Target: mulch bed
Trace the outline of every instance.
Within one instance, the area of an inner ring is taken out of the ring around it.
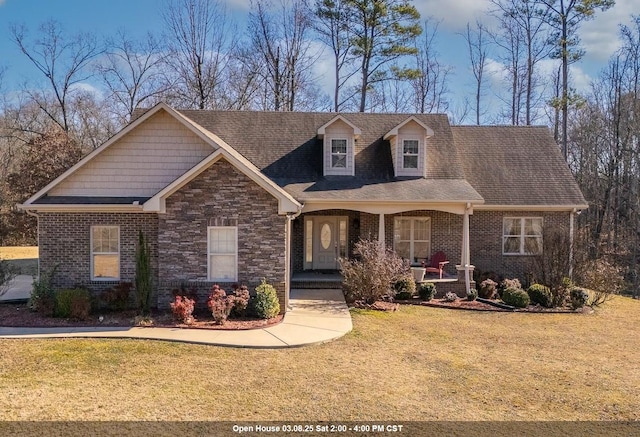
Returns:
[[[264,328],[280,323],[283,318],[282,314],[269,320],[244,318],[240,319],[230,319],[223,325],[216,324],[209,313],[199,313],[195,315],[195,320],[190,324],[181,324],[174,321],[171,314],[164,312],[158,312],[151,315],[152,324],[138,317],[135,311],[109,312],[92,315],[87,321],[47,317],[32,311],[24,304],[16,304],[2,303],[0,307],[0,326],[7,327],[130,327],[138,326],[145,327],[163,327],[216,330],[243,330]]]
[[[447,301],[442,298],[423,301],[419,299],[405,300],[401,300],[393,302],[378,301],[373,304],[369,305],[361,301],[357,301],[351,305],[357,308],[386,311],[395,311],[399,310],[400,305],[416,305],[451,309],[477,311],[506,312],[550,313],[583,313],[588,314],[594,312],[590,307],[586,307],[576,310],[568,307],[560,308],[546,308],[539,305],[532,305],[526,308],[521,309],[517,308],[509,309],[496,306],[476,300],[470,301],[460,298],[452,302]]]

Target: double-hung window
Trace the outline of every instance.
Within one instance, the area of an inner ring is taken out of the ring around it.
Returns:
[[[403,169],[418,169],[419,149],[419,141],[414,139],[404,139],[403,142]]]
[[[543,219],[540,217],[508,217],[503,219],[503,254],[508,255],[522,255],[541,254],[543,246]]]
[[[237,227],[233,226],[208,227],[208,277],[210,281],[233,282],[237,281],[237,260],[238,256]]]
[[[120,277],[120,251],[119,230],[119,226],[91,226],[91,280],[118,280]]]
[[[337,139],[333,138],[335,139],[331,139],[331,168],[343,169],[347,169],[347,139]]]
[[[430,218],[426,217],[397,217],[394,221],[394,250],[399,256],[412,262],[417,262],[425,259],[430,256],[430,245],[431,225]]]

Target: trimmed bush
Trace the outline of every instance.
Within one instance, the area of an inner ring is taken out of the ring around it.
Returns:
[[[471,289],[467,291],[467,300],[470,301],[474,301],[477,299],[478,295],[478,291],[474,289]]]
[[[478,291],[478,296],[485,299],[492,299],[495,297],[497,288],[497,283],[491,279],[486,279],[480,283]]]
[[[267,283],[265,279],[263,279],[260,285],[255,289],[256,293],[253,302],[253,309],[257,317],[264,319],[269,319],[278,315],[280,311],[280,307],[276,290],[273,286]]]
[[[408,276],[404,276],[397,280],[394,284],[394,289],[397,294],[402,294],[403,298],[398,298],[396,295],[396,298],[400,299],[404,299],[411,298],[415,294],[416,290],[416,284],[414,278]]]
[[[234,305],[231,311],[231,317],[244,317],[250,300],[250,294],[246,285],[242,285],[236,287],[234,291]]]
[[[195,303],[194,300],[188,298],[183,296],[176,296],[174,302],[171,302],[170,305],[175,319],[179,322],[188,324],[192,322],[193,318],[192,314],[194,310]]]
[[[532,284],[527,290],[527,294],[528,294],[532,303],[541,305],[542,306],[548,308],[552,307],[553,303],[553,298],[551,290],[547,287],[541,284]]]
[[[589,299],[589,295],[587,291],[581,288],[576,287],[571,289],[570,293],[570,297],[571,303],[573,309],[578,309],[584,307]]]
[[[458,298],[457,294],[456,294],[452,292],[447,292],[445,295],[444,300],[447,302],[454,302],[459,299]]]
[[[235,304],[235,295],[227,296],[226,292],[216,284],[212,288],[211,293],[208,299],[207,304],[211,312],[215,322],[218,324],[224,324]]]
[[[418,292],[420,297],[423,301],[430,301],[435,296],[436,292],[436,285],[431,282],[424,282],[419,284],[418,288]]]
[[[507,304],[513,306],[517,308],[526,308],[530,304],[530,300],[529,295],[525,291],[520,288],[505,288],[502,293],[502,300]]]
[[[89,290],[77,288],[78,289],[67,289],[59,291],[55,296],[55,300],[54,313],[55,317],[64,318],[69,318],[81,320],[86,320],[89,316],[91,305],[91,298]]]
[[[518,279],[514,278],[515,279],[505,279],[498,285],[497,292],[501,297],[504,291],[505,290],[509,288],[514,289],[522,289],[522,287],[521,283]]]
[[[41,273],[38,279],[33,281],[31,295],[27,305],[31,310],[42,314],[46,316],[54,316],[55,300],[55,293],[52,284],[52,280],[58,266],[56,265],[53,269]]]

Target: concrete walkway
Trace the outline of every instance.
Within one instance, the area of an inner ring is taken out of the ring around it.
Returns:
[[[352,321],[341,290],[329,290],[311,289],[307,290],[292,290],[289,302],[291,307],[280,324],[265,328],[251,330],[233,331],[171,328],[123,327],[80,327],[38,328],[0,327],[0,338],[22,339],[27,338],[67,338],[71,337],[88,338],[128,338],[162,340],[222,346],[257,348],[286,348],[326,342],[342,336],[352,330]]]

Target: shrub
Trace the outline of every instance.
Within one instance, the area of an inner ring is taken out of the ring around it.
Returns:
[[[256,295],[253,301],[253,309],[258,318],[269,319],[278,315],[280,311],[280,307],[275,288],[271,285],[267,283],[265,279],[263,279],[260,285],[255,289]]]
[[[392,297],[393,293],[391,286],[401,277],[410,275],[410,268],[408,262],[403,261],[393,250],[382,248],[377,240],[362,239],[354,245],[354,254],[356,258],[352,259],[340,258],[339,262],[343,279],[343,290],[348,301],[362,300],[369,304],[373,304],[377,300]]]
[[[510,288],[503,289],[502,300],[507,304],[519,308],[524,308],[528,306],[530,302],[529,294],[520,288]]]
[[[212,288],[211,293],[208,299],[207,304],[211,312],[215,322],[218,324],[224,324],[235,304],[235,295],[227,296],[226,292],[216,284]]]
[[[415,293],[416,291],[416,284],[414,278],[410,276],[403,276],[397,280],[394,284],[394,289],[396,293],[403,293],[405,296],[408,295],[410,299]]]
[[[38,279],[33,281],[31,295],[27,306],[32,310],[47,316],[53,316],[55,305],[55,293],[52,285],[52,281],[58,266],[56,265],[51,270],[41,273]]]
[[[149,244],[141,230],[139,232],[138,246],[136,252],[136,263],[135,286],[139,309],[143,315],[150,315],[152,284],[151,257],[151,252]]]
[[[418,291],[420,298],[425,301],[430,301],[435,296],[436,290],[436,286],[434,283],[428,282],[424,282],[420,284],[419,283]]]
[[[198,301],[198,289],[194,286],[187,288],[187,284],[182,283],[179,288],[174,288],[171,292],[174,298],[178,296],[188,297],[189,299],[193,300],[196,305]]]
[[[570,292],[570,299],[573,310],[581,308],[585,306],[589,298],[589,294],[583,288],[573,287]]]
[[[478,291],[474,289],[471,289],[467,291],[467,300],[470,301],[474,301],[477,299],[478,295]]]
[[[170,305],[175,319],[179,322],[188,324],[192,322],[193,318],[192,314],[194,310],[195,302],[187,297],[181,296],[176,296],[174,302],[171,302]]]
[[[566,303],[569,298],[570,291],[574,286],[571,280],[566,277],[562,279],[561,285],[551,289],[552,297],[552,307],[563,307]]]
[[[547,287],[541,284],[532,284],[527,290],[527,294],[528,294],[532,303],[541,305],[541,306],[549,308],[553,306],[553,298],[551,290]]]
[[[624,278],[619,268],[604,259],[598,259],[589,261],[580,266],[577,273],[579,283],[583,286],[592,290],[592,296],[589,302],[589,306],[599,306],[606,302],[614,295],[622,291],[625,285]]]
[[[478,292],[478,296],[485,299],[492,299],[495,297],[497,288],[497,283],[491,279],[486,279],[480,283]]]
[[[75,288],[77,289],[68,289],[62,290],[55,294],[54,316],[61,318],[71,318],[81,320],[86,320],[89,316],[91,305],[91,299],[90,292],[85,289]]]
[[[245,285],[237,286],[234,291],[234,305],[231,311],[231,316],[236,317],[244,317],[250,300],[250,295],[248,289]]]
[[[502,293],[508,288],[517,289],[522,289],[522,285],[518,279],[514,278],[515,279],[504,279],[499,285],[497,289],[498,292],[501,297]]]
[[[110,309],[120,311],[127,309],[129,302],[130,291],[131,291],[133,284],[130,282],[122,282],[112,287],[107,289],[101,293],[100,300]]]
[[[444,300],[447,302],[454,302],[459,299],[458,298],[457,294],[456,294],[452,292],[447,292],[445,295]]]

